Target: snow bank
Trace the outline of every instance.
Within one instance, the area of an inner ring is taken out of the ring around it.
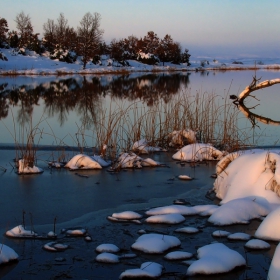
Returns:
[[[228,156],[227,158],[223,159],[217,164],[218,168],[218,176],[214,183],[214,190],[218,198],[222,199],[221,203],[225,203],[231,200],[250,196],[263,197],[271,204],[271,206],[280,204],[280,198],[278,194],[280,191],[279,182],[280,184],[280,161],[279,150],[268,151],[256,149],[257,150],[252,150],[237,154],[238,153],[233,154],[231,158]],[[228,164],[224,163],[229,160]]]
[[[210,275],[211,274],[225,273],[230,271],[237,267],[246,265],[245,259],[237,252],[228,248],[228,247],[221,243],[216,243],[207,245],[198,249],[197,252],[199,260],[196,261],[191,264],[187,271],[187,275],[190,276],[198,274]]]
[[[182,148],[176,153],[171,157],[176,160],[192,161],[213,160],[220,160],[225,154],[212,146],[208,144],[203,144],[197,143],[195,144],[191,144],[186,146]]]

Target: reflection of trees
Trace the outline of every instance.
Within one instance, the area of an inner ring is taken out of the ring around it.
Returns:
[[[71,77],[66,79],[56,80],[35,87],[27,85],[19,86],[13,86],[12,89],[8,89],[8,84],[4,84],[0,85],[0,118],[5,118],[8,114],[9,106],[19,106],[17,121],[23,125],[30,120],[35,106],[38,105],[41,98],[45,105],[44,112],[48,117],[52,117],[57,114],[60,125],[63,125],[71,111],[76,110],[81,119],[82,124],[87,128],[96,121],[96,117],[100,109],[100,98],[109,95],[114,98],[121,99],[125,99],[129,101],[141,100],[150,107],[162,99],[166,104],[171,100],[172,96],[177,93],[182,85],[187,86],[189,82],[189,76],[177,74],[148,74],[138,77],[133,77],[126,75],[115,76],[110,80],[111,76],[97,76]]]

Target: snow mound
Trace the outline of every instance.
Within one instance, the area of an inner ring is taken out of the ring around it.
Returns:
[[[280,227],[280,221],[279,217],[280,213],[280,206],[273,211],[267,215],[267,216],[262,222],[255,233],[255,237],[262,239],[280,241],[280,233],[279,229]]]
[[[137,152],[141,154],[147,154],[151,152],[156,152],[167,151],[163,149],[164,148],[150,146],[148,141],[145,139],[141,139],[133,144],[132,150],[133,152]]]
[[[28,230],[24,229],[25,228],[21,225],[19,225],[13,228],[14,229],[9,230],[5,233],[6,235],[6,236],[14,238],[33,238],[37,236],[38,234],[33,231]]]
[[[100,253],[106,252],[109,253],[116,253],[120,251],[119,247],[116,246],[116,245],[108,243],[109,244],[102,244],[96,247],[96,251]]]
[[[103,167],[106,167],[110,165],[111,163],[111,161],[105,161],[102,156],[98,155],[95,155],[91,156],[92,159],[98,163]]]
[[[272,280],[277,280],[279,279],[280,271],[280,244],[278,244],[274,253],[270,266],[268,273],[268,275],[267,279]]]
[[[13,261],[18,260],[18,254],[11,248],[3,244],[0,244],[1,251],[0,256],[0,264],[4,264]]]
[[[213,214],[219,207],[218,205],[195,205],[197,206],[193,206],[193,209],[198,212],[199,215],[202,216],[209,216]]]
[[[170,249],[176,247],[180,246],[181,244],[180,240],[176,237],[168,235],[156,234],[157,233],[152,233],[150,234],[145,234],[139,237],[134,244],[132,244],[131,248],[150,254],[160,254],[165,252],[165,251]]]
[[[40,168],[34,165],[31,167],[25,164],[25,163],[24,159],[20,159],[18,162],[19,166],[18,170],[18,174],[38,174],[43,173],[43,169]]]
[[[178,213],[173,213],[171,214],[166,214],[156,215],[148,217],[145,221],[148,223],[156,223],[173,224],[177,224],[182,222],[185,221],[185,217]]]
[[[65,167],[71,169],[69,170],[86,169],[102,169],[102,166],[91,157],[83,154],[79,154],[75,156],[65,165]]]
[[[187,175],[180,175],[177,177],[181,180],[192,180],[193,178]]]
[[[213,237],[226,237],[231,234],[230,232],[221,230],[217,230],[216,232],[215,230],[212,234]]]
[[[193,254],[188,252],[180,251],[174,251],[172,252],[171,252],[165,255],[164,258],[168,260],[183,260],[187,259],[192,258]]]
[[[195,215],[199,213],[198,210],[197,210],[192,207],[190,207],[182,205],[168,205],[170,206],[166,206],[158,207],[154,208],[147,211],[146,210],[146,215],[152,216],[150,215],[156,215],[169,214],[178,213],[182,215]]]
[[[46,244],[43,247],[45,250],[54,252],[61,251],[65,251],[69,246],[65,244],[54,242],[50,242]]]
[[[119,257],[116,255],[111,253],[105,252],[103,253],[102,253],[96,256],[96,260],[97,262],[108,263],[118,263],[119,261]]]
[[[231,154],[217,163],[217,174],[219,174],[215,181],[213,190],[215,191],[218,198],[222,199],[222,203],[225,203],[231,200],[244,197],[251,196],[264,197],[270,204],[280,204],[280,200],[279,196],[280,192],[280,161],[279,150],[273,150],[273,152],[269,152],[266,150],[254,149],[239,153]]]
[[[262,240],[256,239],[252,239],[250,240],[244,245],[246,248],[253,249],[270,249],[270,244]]]
[[[203,144],[198,143],[194,144],[191,144],[186,146],[182,148],[176,153],[171,157],[176,160],[192,161],[213,160],[219,160],[224,156],[224,152],[222,152],[212,146],[208,144]]]
[[[118,213],[114,213],[113,212],[112,217],[119,219],[124,219],[128,220],[141,219],[142,217],[143,216],[133,211],[125,211],[123,212]]]
[[[251,197],[247,197],[245,198],[237,199],[229,201],[221,206],[209,217],[208,221],[216,225],[221,225],[242,224],[248,224],[251,219],[258,218],[265,216],[269,213],[269,206],[266,200],[261,198]]]
[[[188,144],[195,143],[196,141],[196,132],[190,129],[182,129],[184,130],[174,131],[168,135],[169,140],[170,138],[169,146],[180,146],[184,145],[184,141],[187,141]]]
[[[194,227],[182,227],[184,228],[179,228],[175,230],[175,232],[184,233],[192,234],[195,233],[199,232],[199,229],[198,229]]]
[[[131,278],[137,278],[146,279],[144,278],[150,279],[157,278],[161,276],[163,268],[163,266],[157,263],[153,262],[144,262],[139,269],[130,269],[123,272],[119,277],[119,279],[121,279],[126,278],[124,279]]]
[[[209,275],[214,274],[225,273],[230,271],[237,267],[246,265],[246,262],[242,255],[235,251],[230,249],[222,243],[216,243],[204,246],[198,249],[197,252],[199,260],[196,261],[191,264],[187,271],[187,276],[192,276],[198,274]]]
[[[226,237],[230,240],[244,240],[246,241],[250,239],[252,237],[248,234],[244,233],[234,233],[229,235]]]

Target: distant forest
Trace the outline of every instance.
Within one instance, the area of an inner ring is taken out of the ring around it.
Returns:
[[[136,60],[145,64],[154,65],[163,65],[167,62],[175,64],[185,63],[190,66],[189,60],[190,56],[188,48],[182,51],[180,44],[172,39],[171,35],[168,34],[161,40],[154,31],[147,32],[147,35],[142,38],[138,38],[133,35],[123,39],[114,39],[107,45],[103,39],[103,31],[100,26],[101,20],[101,15],[97,13],[86,13],[81,20],[78,27],[75,29],[69,26],[68,21],[62,12],[56,20],[49,19],[43,25],[43,33],[42,39],[38,38],[40,34],[35,32],[29,15],[22,12],[17,14],[15,20],[17,30],[9,30],[7,19],[0,17],[0,48],[13,48],[16,54],[26,55],[31,51],[41,54],[48,54],[50,58],[69,63],[75,62],[78,56],[82,58],[83,66],[85,69],[88,62],[96,64],[101,64],[101,56],[104,55],[112,59],[112,63],[116,62],[120,66],[129,66],[128,60]]]

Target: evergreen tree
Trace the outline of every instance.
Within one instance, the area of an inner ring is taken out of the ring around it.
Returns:
[[[0,47],[4,47],[4,46],[7,41],[7,33],[9,29],[8,28],[8,24],[6,19],[0,17]]]

